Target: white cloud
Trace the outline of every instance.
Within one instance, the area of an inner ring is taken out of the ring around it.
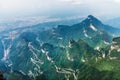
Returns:
[[[115,15],[120,16],[120,10],[119,12],[120,5],[117,3],[120,3],[120,0],[0,0],[0,17],[7,16],[12,16],[24,14],[26,15],[30,15],[34,13],[38,14],[42,14],[44,17],[44,14],[48,14],[49,15],[54,14],[59,16],[59,14],[62,15],[66,14],[67,15],[74,13],[80,14],[80,13],[84,14],[85,13],[89,14],[90,13],[92,14],[93,13],[97,15],[102,14],[102,15],[106,15],[111,14],[108,16],[113,15]]]
[[[120,3],[120,0],[113,0],[115,1],[113,2]]]
[[[84,2],[80,0],[60,0],[60,1],[69,3],[74,4],[82,4]]]

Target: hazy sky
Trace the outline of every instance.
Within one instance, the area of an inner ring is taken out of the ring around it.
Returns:
[[[55,17],[72,16],[85,16],[89,14],[91,14],[97,16],[115,17],[120,17],[120,0],[0,0],[0,18],[9,18],[14,17],[35,16],[51,16]]]

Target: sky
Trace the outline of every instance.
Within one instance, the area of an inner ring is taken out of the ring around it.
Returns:
[[[0,0],[0,19],[13,18],[18,17],[22,17],[39,16],[44,16],[57,17],[61,17],[78,16],[86,16],[90,14],[97,16],[104,17],[120,17],[120,0]]]

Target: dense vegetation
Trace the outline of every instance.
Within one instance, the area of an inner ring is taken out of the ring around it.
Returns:
[[[0,65],[0,70],[4,70],[4,74],[6,79],[9,80],[58,80],[119,80],[120,78],[120,64],[119,66],[120,58],[120,37],[114,38],[113,34],[114,35],[118,36],[116,35],[120,34],[120,30],[107,25],[105,25],[100,21],[91,15],[90,14],[87,18],[80,23],[72,25],[73,26],[63,25],[58,25],[58,27],[49,29],[47,30],[41,30],[40,26],[39,25],[33,26],[35,27],[20,28],[6,32],[2,33],[0,39],[0,50],[1,52],[0,57],[1,61],[0,62],[3,65]]]

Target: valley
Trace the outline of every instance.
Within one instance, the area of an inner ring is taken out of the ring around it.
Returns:
[[[1,32],[0,37],[0,71],[2,71],[4,75],[4,77],[8,80],[61,80],[119,80],[120,78],[120,63],[119,65],[120,59],[120,29],[112,27],[103,23],[98,19],[95,17],[91,15],[89,15],[89,16],[80,22],[76,24],[70,25],[57,25],[57,27],[47,28],[48,29],[42,28],[46,26],[41,26],[40,24],[26,27],[24,27],[8,30]],[[50,23],[49,26],[51,26]]]

